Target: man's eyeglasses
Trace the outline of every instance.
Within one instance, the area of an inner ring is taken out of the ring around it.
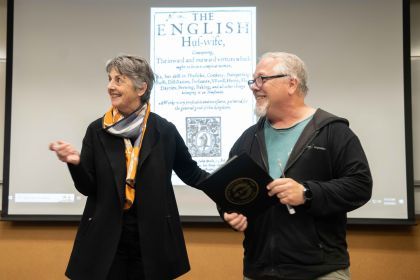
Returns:
[[[256,84],[254,85],[258,88],[260,88],[266,80],[277,78],[280,78],[285,77],[290,75],[284,74],[278,74],[280,75],[266,76],[258,76],[257,78],[248,81],[248,85],[252,90],[253,85]]]

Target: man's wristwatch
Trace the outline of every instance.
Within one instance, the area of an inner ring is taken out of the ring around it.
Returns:
[[[303,185],[304,187],[303,193],[304,203],[306,203],[307,201],[311,201],[313,197],[313,194],[310,188],[305,184]]]

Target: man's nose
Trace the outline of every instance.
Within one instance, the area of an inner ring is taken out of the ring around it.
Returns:
[[[256,84],[255,82],[252,84],[251,84],[250,88],[252,92],[254,92],[258,90],[259,90],[259,88]]]

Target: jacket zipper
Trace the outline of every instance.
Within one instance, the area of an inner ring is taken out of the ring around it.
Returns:
[[[290,168],[301,156],[308,148],[308,144],[318,135],[319,131],[320,130],[316,130],[312,136],[306,143],[304,147],[299,153],[293,160],[289,165],[289,162],[284,170],[284,177],[286,177],[286,170]],[[270,260],[271,272],[274,272],[274,261],[273,257],[274,241],[271,233],[269,237],[270,239]],[[259,152],[265,168],[267,172],[268,170],[268,165],[266,161],[262,152],[262,146],[260,141],[256,133],[255,132],[254,137],[256,138],[259,148]],[[272,223],[274,223],[274,217],[273,212],[275,208],[273,206],[270,210],[271,220]]]
[[[262,152],[262,146],[257,134],[256,132],[254,135],[254,137],[255,137],[259,147],[259,152],[264,165],[266,171],[269,171],[268,164],[266,161],[264,156]]]
[[[274,273],[274,265],[273,254],[274,242],[272,234],[269,235],[269,239],[270,247],[269,245],[270,263],[270,272]],[[259,151],[261,159],[262,159],[265,169],[267,172],[269,171],[268,164],[262,152],[262,146],[259,138],[258,137],[257,133],[255,133],[254,136],[255,137],[259,147]],[[273,212],[275,208],[276,207],[271,207],[269,211],[270,211],[270,218],[273,223]]]

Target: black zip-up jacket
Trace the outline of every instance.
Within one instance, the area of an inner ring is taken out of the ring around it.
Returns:
[[[265,275],[274,276],[280,279],[312,279],[330,272],[349,267],[349,256],[347,251],[346,232],[347,213],[365,204],[371,198],[372,178],[366,157],[358,138],[350,129],[347,120],[318,109],[311,120],[304,129],[293,149],[284,171],[286,176],[293,179],[309,188],[313,194],[313,199],[308,203],[295,207],[296,214],[292,215],[288,213],[286,206],[280,203],[256,217],[249,217],[244,242],[244,275],[253,279],[258,279]],[[261,118],[257,123],[246,130],[236,142],[230,152],[230,157],[246,151],[261,167],[268,171],[268,163],[264,135],[264,125],[265,119]]]

